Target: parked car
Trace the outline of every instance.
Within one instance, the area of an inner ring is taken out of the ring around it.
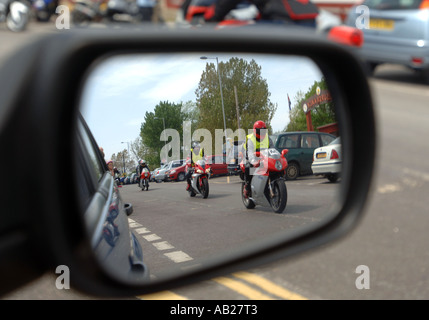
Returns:
[[[171,169],[166,172],[166,176],[168,181],[182,181],[185,179],[186,171],[186,164],[183,164],[182,166]]]
[[[328,180],[332,182],[336,182],[340,176],[341,172],[342,164],[341,141],[340,136],[334,140],[328,145],[323,147],[318,148],[314,150],[312,167],[311,165],[313,174],[318,175],[324,175]]]
[[[360,50],[360,55],[366,63],[370,72],[373,72],[378,65],[385,63],[400,64],[419,71],[429,71],[429,5],[427,1],[423,0],[366,0],[361,4],[369,8],[369,19],[366,26],[362,29],[365,40]],[[348,26],[355,26],[357,21],[362,24],[366,21],[359,17],[363,14],[354,7],[349,12],[346,22]]]
[[[155,175],[157,171],[161,169],[161,167],[157,167],[159,168],[155,168],[152,172],[151,170],[150,180],[149,178],[150,182],[154,182],[156,181],[155,179]]]
[[[177,168],[184,164],[185,162],[185,160],[181,159],[183,160],[175,160],[171,161],[164,166],[155,173],[155,180],[158,182],[164,181],[168,181],[167,177],[166,172],[173,169],[173,168]]]
[[[313,154],[315,149],[327,145],[337,137],[331,134],[319,132],[285,132],[270,136],[275,148],[280,152],[284,149],[288,149],[289,151],[286,156],[288,162],[288,166],[286,170],[286,174],[285,178],[289,180],[293,180],[302,175],[312,174],[311,165],[313,161]]]
[[[223,175],[227,175],[228,173],[228,165],[226,161],[226,156],[224,155],[209,155],[211,156],[206,156],[206,162],[210,165],[211,169],[211,177]]]

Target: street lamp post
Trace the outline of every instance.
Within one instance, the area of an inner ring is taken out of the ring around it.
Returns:
[[[166,145],[166,140],[165,125],[165,118],[161,117],[154,117],[154,119],[161,119],[163,121],[163,125],[164,131],[163,130],[164,136],[164,148]],[[164,149],[165,151],[165,148]],[[162,162],[162,159],[161,160]]]
[[[203,56],[199,58],[203,60],[212,59],[216,59],[217,66],[217,70],[219,81],[220,91],[222,107],[223,119],[224,126],[225,142],[227,138],[226,133],[226,124],[224,106],[224,102],[223,95],[221,78],[220,74],[219,69],[218,57],[211,57]]]

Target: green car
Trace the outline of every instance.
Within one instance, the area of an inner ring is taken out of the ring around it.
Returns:
[[[275,148],[280,152],[284,149],[288,149],[289,151],[286,156],[288,163],[285,178],[288,180],[295,180],[298,176],[312,174],[311,166],[313,161],[313,153],[315,149],[327,145],[337,137],[329,133],[317,132],[285,132],[276,134],[270,136]]]

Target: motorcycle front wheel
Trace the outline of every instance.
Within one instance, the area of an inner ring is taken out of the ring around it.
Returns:
[[[244,196],[244,192],[245,184],[246,183],[242,182],[241,192],[242,200],[244,205],[247,209],[251,209],[255,208],[255,204],[252,200],[247,197]]]
[[[201,187],[200,185],[201,190],[200,190],[203,197],[203,198],[207,198],[209,194],[209,188],[208,179],[206,178],[202,178],[201,183]]]
[[[287,189],[284,180],[278,180],[273,183],[273,196],[270,200],[270,203],[272,208],[275,213],[282,213],[286,207],[287,201]]]

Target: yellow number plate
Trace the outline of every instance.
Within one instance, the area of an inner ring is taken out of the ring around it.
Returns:
[[[370,19],[369,26],[370,29],[387,30],[393,30],[394,28],[394,20],[376,19]]]
[[[317,159],[321,159],[326,158],[327,154],[325,153],[317,153],[316,156]]]

